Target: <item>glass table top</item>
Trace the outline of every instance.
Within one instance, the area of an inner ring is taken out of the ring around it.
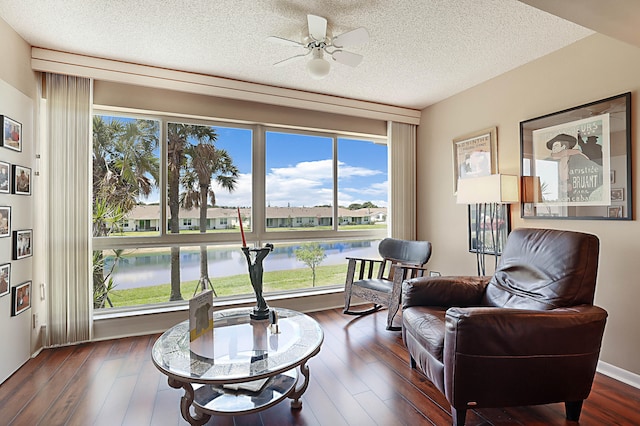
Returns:
[[[277,373],[287,371],[299,365],[317,353],[323,340],[323,333],[318,323],[312,318],[299,312],[280,308],[270,308],[277,311],[279,317],[277,334],[272,332],[269,320],[252,320],[248,315],[254,308],[236,308],[214,312],[214,324],[213,337],[202,338],[195,342],[189,342],[189,320],[180,323],[168,330],[157,339],[152,350],[152,357],[154,364],[168,375],[194,383],[224,384],[245,382],[266,377],[272,377]]]

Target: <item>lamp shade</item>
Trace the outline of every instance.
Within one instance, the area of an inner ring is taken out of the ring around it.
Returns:
[[[527,203],[540,203],[543,201],[542,197],[542,193],[540,180],[540,176],[523,176],[521,179],[521,198],[522,202]]]
[[[518,176],[497,174],[485,176],[475,178],[463,179],[458,179],[457,204],[473,204],[494,203],[505,204],[519,202],[519,197]]]

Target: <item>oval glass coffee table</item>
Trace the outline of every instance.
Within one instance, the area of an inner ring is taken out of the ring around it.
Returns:
[[[214,311],[214,324],[213,337],[201,339],[195,344],[189,344],[189,320],[180,323],[168,330],[157,339],[152,350],[152,359],[157,368],[168,377],[170,387],[185,389],[185,393],[180,402],[182,417],[192,425],[201,425],[207,422],[211,415],[235,415],[261,411],[289,397],[293,408],[301,408],[301,397],[309,384],[309,368],[305,363],[319,352],[323,339],[323,331],[314,319],[302,313],[286,309],[274,308],[279,317],[278,330],[273,330],[269,320],[253,320],[248,315],[254,308],[238,308]],[[299,371],[304,378],[303,383],[298,384]]]

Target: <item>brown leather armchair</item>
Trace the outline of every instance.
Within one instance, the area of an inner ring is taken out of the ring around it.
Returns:
[[[492,277],[426,277],[407,280],[403,283],[403,339],[409,351],[411,367],[418,367],[446,397],[451,406],[454,425],[464,425],[467,408],[520,406],[564,402],[567,420],[578,420],[584,399],[588,397],[594,377],[607,316],[607,311],[593,305],[598,264],[599,240],[595,235],[567,231],[523,228],[514,230],[509,236],[498,268]]]

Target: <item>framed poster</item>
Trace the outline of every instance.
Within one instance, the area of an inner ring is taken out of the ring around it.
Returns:
[[[10,193],[11,185],[10,187],[11,181],[11,171],[10,164],[5,162],[0,162],[0,193]]]
[[[8,294],[10,287],[10,267],[11,267],[10,263],[0,265],[0,297]]]
[[[0,206],[0,238],[5,237],[9,237],[11,234],[11,206]]]
[[[483,204],[469,205],[468,210],[469,222],[468,220],[469,252],[481,253],[492,255],[501,255],[511,229],[510,216],[510,208],[508,204],[492,204]]]
[[[3,135],[1,142],[3,147],[13,150],[18,151],[22,151],[22,124],[4,115],[0,115],[0,121],[2,121]]]
[[[493,127],[457,138],[453,140],[454,194],[457,193],[457,187],[458,179],[466,179],[476,177],[485,176],[497,173],[497,128]]]
[[[527,193],[536,195],[528,198],[523,192],[521,214],[523,218],[543,218],[632,220],[631,163],[631,117],[630,113],[631,93],[620,95],[528,120],[520,123],[521,155],[521,173],[524,182],[530,176],[529,182],[535,183],[536,188],[528,188]],[[609,207],[622,203],[622,216],[612,216]],[[616,188],[612,190],[611,183],[616,182]]]
[[[12,175],[13,183],[12,193],[19,195],[31,195],[31,169],[27,167],[17,165],[13,164],[13,171]]]
[[[27,310],[31,307],[31,281],[28,281],[12,288],[12,316],[15,316]]]
[[[17,260],[32,256],[33,255],[32,251],[33,243],[32,234],[32,230],[19,230],[13,232],[13,260]]]

